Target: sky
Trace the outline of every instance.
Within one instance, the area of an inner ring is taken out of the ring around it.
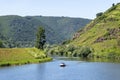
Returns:
[[[95,18],[97,13],[106,11],[107,9],[111,7],[114,2],[115,4],[119,2],[120,2],[120,0],[0,0],[0,16],[7,15],[12,15],[29,16],[40,16],[38,15],[45,16],[56,16],[73,17],[77,17],[84,18],[93,19]]]

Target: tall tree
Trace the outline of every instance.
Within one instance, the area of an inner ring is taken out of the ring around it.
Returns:
[[[43,27],[39,27],[36,35],[36,40],[37,38],[35,47],[39,49],[43,49],[43,47],[46,41],[45,30]]]

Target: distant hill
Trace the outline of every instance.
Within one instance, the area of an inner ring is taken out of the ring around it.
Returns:
[[[62,17],[54,17],[38,16],[29,16],[23,17],[15,15],[9,15],[7,16],[0,16],[0,39],[3,40],[3,41],[7,48],[8,47],[30,47],[34,46],[34,45],[36,38],[36,32],[38,27],[41,26],[45,28],[46,33],[47,43],[53,44],[58,43],[60,43],[71,38],[76,31],[78,31],[79,28],[81,28],[87,24],[92,20],[88,19],[78,18]]]
[[[97,14],[97,18],[95,19],[90,23],[83,29],[82,29],[75,34],[73,38],[73,39],[70,44],[72,44],[78,46],[88,46],[94,49],[93,50],[94,55],[101,56],[105,57],[105,56],[109,57],[120,58],[120,3],[116,4],[118,5],[111,5],[113,6],[106,11],[107,12]]]

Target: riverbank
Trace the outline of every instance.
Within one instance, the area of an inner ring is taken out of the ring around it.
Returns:
[[[44,53],[44,51],[34,48],[0,48],[0,66],[5,66],[20,65],[34,63],[39,63],[43,62],[50,61],[53,59],[49,57]]]

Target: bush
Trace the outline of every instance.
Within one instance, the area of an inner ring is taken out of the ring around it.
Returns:
[[[3,42],[0,40],[0,48],[4,48]]]
[[[102,20],[104,20],[105,23],[105,19],[107,16],[106,15],[102,15],[97,19]]]
[[[108,54],[108,58],[115,58],[116,57],[116,53],[115,52],[111,52]]]
[[[76,47],[72,45],[69,45],[65,46],[59,46],[52,48],[48,50],[47,54],[56,55],[62,56],[75,57],[88,57],[88,54],[89,56],[92,52],[92,51],[90,47],[82,47],[80,46]]]
[[[84,57],[82,58],[88,57],[88,54],[89,56],[92,52],[92,50],[88,47],[79,47],[75,49],[72,55],[74,57]]]
[[[65,41],[64,42],[63,40],[62,45],[68,44],[72,41],[71,40],[67,40]]]
[[[117,40],[117,45],[120,46],[120,39]]]
[[[70,44],[67,48],[66,46],[67,51],[74,53],[72,52],[76,49],[75,46],[71,45]]]
[[[89,47],[84,47],[81,49],[81,53],[80,53],[82,57],[86,57],[92,52]]]
[[[97,17],[98,17],[103,15],[103,12],[99,12],[101,13],[97,13],[96,16]]]
[[[72,55],[73,57],[77,57],[78,56],[76,52],[75,51]]]

